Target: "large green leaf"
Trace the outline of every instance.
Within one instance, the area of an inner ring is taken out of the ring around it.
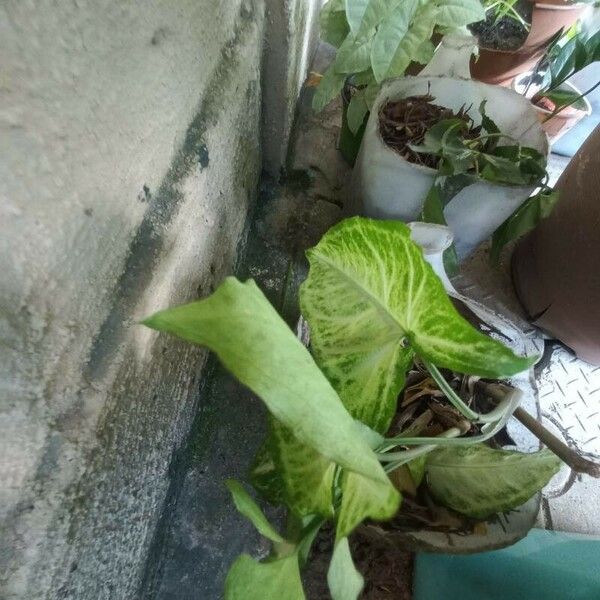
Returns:
[[[335,463],[328,459],[309,446],[299,441],[289,429],[276,422],[272,423],[272,429],[275,451],[273,456],[283,483],[285,504],[296,514],[302,516],[313,514],[318,514],[324,517],[333,517],[333,483],[336,467]]]
[[[312,103],[312,107],[315,112],[319,112],[335,98],[339,95],[344,85],[347,75],[343,73],[337,73],[333,65],[331,65],[325,73],[318,86],[314,95]]]
[[[461,513],[474,518],[485,518],[493,514],[514,509],[525,502],[546,485],[553,475],[559,470],[561,462],[549,449],[527,454],[511,451],[493,449],[483,444],[467,446],[454,446],[436,450],[428,455],[426,467],[428,486],[434,497],[443,504]]]
[[[401,43],[407,34],[413,17],[419,6],[419,0],[404,0],[392,11],[387,19],[378,29],[374,39],[371,54],[371,65],[376,79],[379,83],[386,78],[395,55]],[[407,67],[411,59],[408,58]]]
[[[260,508],[243,487],[240,483],[234,480],[227,480],[226,484],[233,498],[235,506],[239,512],[251,521],[260,534],[274,542],[283,543],[285,540],[268,521]]]
[[[351,33],[344,41],[337,51],[334,67],[336,72],[348,74],[358,73],[369,69],[370,61],[371,49],[373,38],[358,38]]]
[[[350,551],[348,540],[346,537],[338,540],[335,546],[327,576],[328,584],[332,600],[356,600],[362,590],[364,583],[363,578],[354,565]]]
[[[379,19],[379,15],[386,10],[386,6],[393,2],[397,2],[399,0],[345,0],[346,15],[351,30],[355,35],[361,32],[367,31],[376,25]]]
[[[436,20],[439,25],[444,27],[455,28],[461,27],[475,22],[485,20],[486,16],[485,10],[479,0],[437,0],[438,11],[436,13]]]
[[[293,431],[296,439],[313,448],[322,455],[346,468],[382,482],[389,482],[375,455],[359,434],[352,418],[344,408],[333,388],[317,367],[308,351],[287,326],[252,280],[243,283],[232,277],[225,280],[213,294],[204,300],[162,311],[145,320],[144,324],[155,329],[171,333],[187,341],[206,346],[215,352],[226,367],[245,385],[257,394],[279,422]]]
[[[414,351],[430,362],[459,372],[494,378],[508,376],[526,369],[535,359],[519,357],[500,343],[480,333],[459,315],[448,298],[441,282],[423,257],[421,249],[411,240],[409,227],[399,221],[378,221],[355,216],[333,227],[307,255],[310,263],[309,276],[300,289],[301,308],[311,328],[311,346],[315,359],[338,393],[351,415],[379,432],[385,431],[395,411],[396,400]]]
[[[329,0],[323,7],[320,13],[320,30],[322,39],[336,47],[339,47],[347,36],[350,30],[346,17],[343,0]]]
[[[366,102],[364,90],[358,90],[352,97],[348,106],[347,113],[347,121],[350,131],[355,134],[357,133],[364,121],[369,109]]]
[[[283,558],[264,562],[258,562],[248,555],[244,554],[237,559],[230,569],[225,582],[225,600],[304,600],[305,598],[300,577],[299,565],[297,553],[293,553]]]
[[[539,222],[550,215],[555,205],[559,198],[559,194],[558,190],[550,190],[537,193],[531,197],[508,218],[493,234],[490,256],[491,262],[495,264],[499,261],[501,250],[506,244],[519,238],[535,228]]]
[[[366,478],[361,475],[348,471],[343,471],[341,477],[342,501],[337,521],[336,532],[336,539],[339,540],[350,535],[356,526],[368,517],[377,520],[386,520],[392,518],[399,509],[401,497],[399,493],[389,482],[386,484]]]

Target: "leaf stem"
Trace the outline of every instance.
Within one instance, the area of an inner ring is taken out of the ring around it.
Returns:
[[[543,122],[543,124],[579,100],[583,98],[600,86],[600,79],[598,82],[586,91],[576,97],[571,101],[563,105],[556,109],[549,115],[547,115]]]
[[[468,419],[480,423],[494,423],[502,419],[507,411],[510,404],[506,398],[491,411],[485,414],[481,414],[474,411],[459,397],[443,376],[439,370],[434,364],[427,361],[421,357],[423,363],[440,389],[446,396],[456,409]]]

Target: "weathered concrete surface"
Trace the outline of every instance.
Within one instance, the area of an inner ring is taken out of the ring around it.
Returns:
[[[264,8],[260,0],[192,0],[135,2],[118,0],[41,3],[8,0],[0,5],[0,247],[0,368],[2,421],[0,435],[2,598],[99,600],[134,598],[142,577],[146,555],[169,485],[169,466],[173,452],[187,435],[196,406],[198,378],[206,353],[135,325],[136,318],[205,293],[232,268],[260,171],[260,85]]]
[[[285,163],[296,110],[296,103],[317,45],[318,37],[318,22],[319,10],[325,0],[266,0],[267,12],[264,58],[263,122],[262,133],[265,169],[272,177],[278,177]]]
[[[224,478],[246,479],[248,469],[265,434],[265,411],[253,394],[232,380],[221,367],[217,367],[202,393],[200,409],[188,441],[172,465],[172,484],[167,507],[155,542],[153,560],[149,563],[142,597],[149,600],[216,600],[222,597],[225,576],[235,558],[244,551],[258,557],[267,551],[268,546],[248,521],[237,512],[223,483]],[[254,221],[249,234],[245,260],[238,268],[238,276],[243,279],[252,277],[292,328],[296,325],[299,314],[297,291],[308,270],[303,251],[317,243],[325,231],[341,218],[342,187],[349,170],[337,154],[335,147],[340,121],[339,106],[333,105],[319,115],[313,115],[309,108],[312,90],[303,90],[299,113],[298,136],[290,158],[290,171],[284,183],[264,178]],[[276,519],[279,513],[266,507],[268,517]]]

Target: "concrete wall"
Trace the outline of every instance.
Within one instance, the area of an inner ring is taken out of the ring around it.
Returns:
[[[185,437],[197,405],[198,381],[206,353],[139,327],[135,320],[160,308],[204,295],[232,268],[255,193],[260,167],[261,67],[264,27],[264,3],[260,0],[165,0],[82,0],[53,2],[6,0],[0,4],[0,358],[0,457],[2,542],[0,598],[126,599],[134,597],[168,484],[171,455]]]
[[[320,8],[325,0],[267,0],[267,16],[264,59],[264,81],[263,104],[264,115],[262,134],[264,153],[264,167],[271,175],[277,177],[285,167],[288,145],[295,116],[296,102],[306,76],[318,39],[318,17]]]

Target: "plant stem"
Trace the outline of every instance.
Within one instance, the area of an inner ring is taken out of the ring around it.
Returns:
[[[486,423],[482,426],[480,435],[463,438],[463,437],[452,439],[444,439],[440,437],[428,437],[412,438],[400,436],[386,439],[387,444],[381,446],[379,450],[384,452],[398,445],[408,445],[431,444],[438,446],[469,445],[483,442],[495,436],[506,424],[509,419],[520,403],[522,396],[522,392],[516,388],[507,387],[507,389],[501,391],[499,395],[501,399],[499,407],[506,406],[506,408],[501,408],[503,416],[494,423]],[[378,458],[382,462],[392,459],[400,459],[406,451],[396,453],[378,454]]]
[[[600,478],[600,464],[596,463],[585,458],[571,448],[558,438],[522,408],[517,407],[512,415],[518,420],[564,462],[575,471],[579,473],[584,473],[596,478]],[[496,384],[488,384],[481,382],[476,383],[488,396],[497,401],[504,398],[504,386]]]
[[[581,94],[569,102],[556,109],[549,115],[544,119],[543,124],[579,100],[586,96],[600,86],[600,81],[599,81],[586,91]]]
[[[438,446],[435,444],[420,447],[415,449],[403,451],[399,453],[395,453],[396,457],[394,461],[384,466],[385,472],[389,474],[401,466],[420,456],[428,453],[434,450]],[[438,442],[445,438],[451,438],[460,436],[462,432],[457,428],[452,428],[440,434]]]

